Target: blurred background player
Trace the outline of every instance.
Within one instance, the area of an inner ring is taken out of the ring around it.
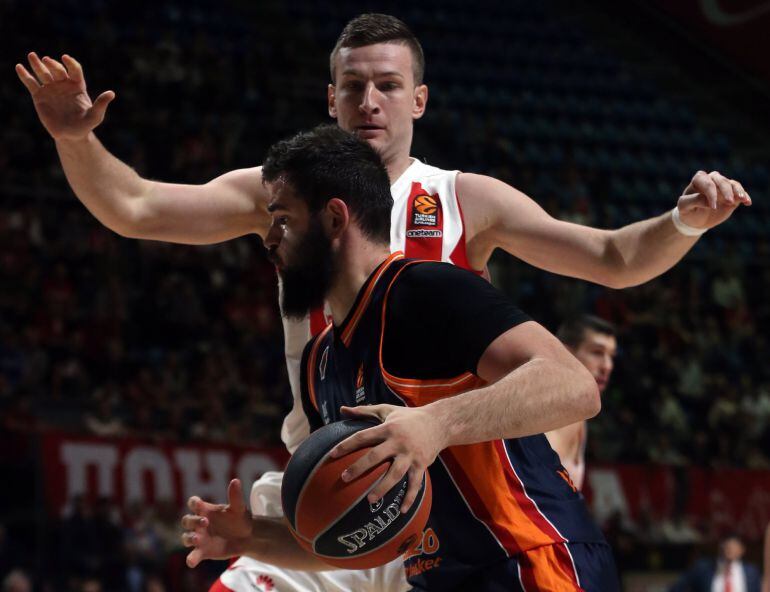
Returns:
[[[760,572],[753,564],[744,562],[745,546],[741,537],[735,534],[729,534],[720,540],[718,556],[714,559],[701,559],[670,588],[668,592],[760,592]]]
[[[556,335],[567,348],[589,371],[596,381],[601,394],[606,389],[613,370],[617,347],[616,330],[612,324],[598,317],[585,314],[565,321],[559,328]],[[585,474],[585,453],[588,425],[585,421],[548,432],[546,435],[552,447],[557,453],[573,484],[578,490],[582,490]]]

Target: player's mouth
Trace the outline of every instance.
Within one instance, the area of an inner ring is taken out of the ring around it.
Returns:
[[[283,266],[282,262],[275,249],[269,249],[267,255],[268,260],[272,263],[279,272],[281,271]]]
[[[384,127],[371,124],[365,124],[356,127],[356,133],[360,138],[365,139],[373,138],[378,136],[384,131]]]

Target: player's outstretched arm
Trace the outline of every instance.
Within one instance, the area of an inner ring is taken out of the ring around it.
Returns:
[[[74,192],[87,208],[106,226],[123,236],[192,244],[208,244],[251,233],[265,234],[269,226],[269,217],[266,211],[267,195],[261,183],[260,168],[243,169],[226,174],[204,185],[187,185],[163,183],[143,179],[130,167],[109,153],[94,134],[94,130],[104,119],[108,105],[115,97],[114,91],[104,91],[93,102],[88,94],[82,68],[74,58],[64,54],[60,62],[49,57],[40,58],[32,51],[28,56],[30,71],[22,64],[16,64],[17,75],[29,92],[40,121],[54,140],[65,174]]]
[[[458,176],[457,191],[468,226],[468,242],[473,265],[481,267],[496,248],[501,248],[536,267],[563,275],[583,279],[614,288],[622,288],[641,284],[662,274],[674,265],[691,249],[699,237],[682,234],[675,225],[671,212],[613,230],[602,230],[554,219],[525,194],[502,182],[489,177],[465,173]],[[677,200],[680,221],[693,229],[710,229],[727,220],[739,205],[751,205],[751,199],[739,182],[726,178],[717,172],[706,173],[700,170]]]
[[[188,566],[194,568],[205,559],[225,559],[246,555],[264,562],[291,569],[314,571],[333,569],[308,552],[302,549],[290,533],[283,519],[251,515],[244,504],[241,480],[235,479],[230,482],[228,489],[228,504],[214,504],[206,502],[195,495],[188,500],[188,506],[192,513],[184,516],[181,521],[184,531],[181,537],[184,547],[192,548],[186,559]]]

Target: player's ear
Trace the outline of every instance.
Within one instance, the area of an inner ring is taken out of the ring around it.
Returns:
[[[412,114],[413,119],[419,119],[424,115],[428,99],[428,87],[424,83],[415,87],[414,94],[414,100]]]
[[[334,85],[330,83],[327,88],[327,94],[328,112],[331,117],[337,119],[336,96],[336,89]]]
[[[332,240],[341,236],[347,228],[350,222],[350,213],[347,204],[342,200],[338,198],[332,198],[327,203],[324,210],[324,224],[327,235]]]

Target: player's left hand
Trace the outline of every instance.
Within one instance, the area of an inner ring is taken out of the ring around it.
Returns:
[[[183,546],[192,548],[186,559],[187,565],[194,569],[202,560],[213,559],[228,559],[241,555],[248,546],[247,542],[252,531],[251,515],[244,502],[240,479],[235,479],[230,482],[228,489],[228,504],[214,504],[206,502],[197,496],[189,497],[188,506],[192,513],[184,516],[181,521],[184,532],[181,537]]]
[[[407,492],[401,506],[401,512],[406,513],[416,498],[424,473],[445,446],[444,437],[446,430],[436,424],[435,418],[424,407],[410,408],[384,404],[373,405],[341,408],[343,415],[359,418],[375,418],[381,421],[380,425],[360,431],[344,440],[331,451],[331,457],[339,457],[366,446],[372,446],[371,450],[347,468],[342,474],[343,481],[351,481],[372,468],[390,459],[392,464],[381,481],[367,496],[370,504],[380,499],[407,473],[409,477]]]
[[[750,196],[739,182],[725,177],[715,170],[709,173],[698,171],[693,177],[690,183],[685,189],[677,204],[681,221],[692,227],[710,229],[726,221],[740,205],[750,206],[752,202]]]

